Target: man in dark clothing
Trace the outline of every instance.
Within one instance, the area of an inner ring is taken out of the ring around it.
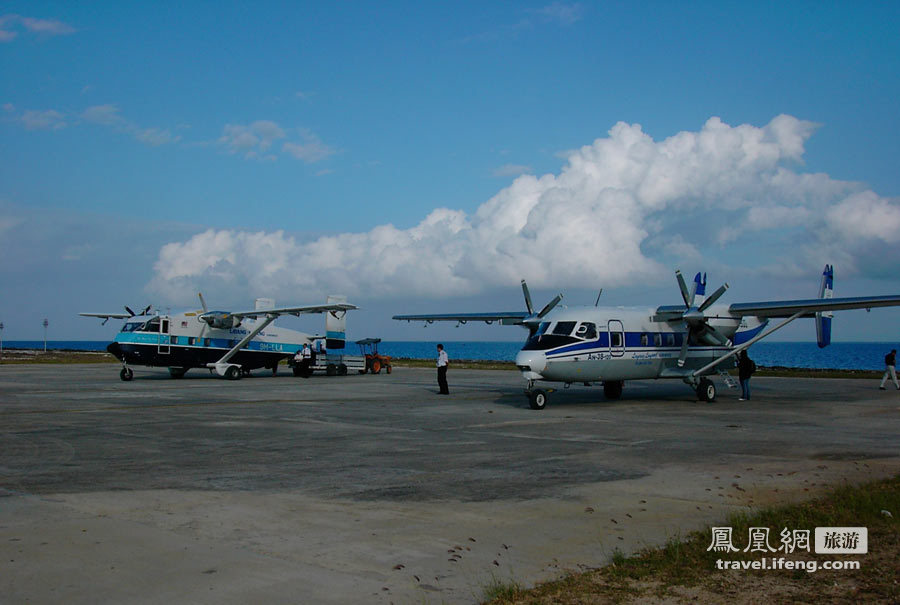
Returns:
[[[737,363],[739,375],[739,380],[742,390],[742,395],[738,401],[750,400],[750,390],[749,383],[751,376],[756,371],[756,364],[750,359],[746,349],[738,353],[738,359]]]
[[[890,376],[895,386],[900,390],[900,384],[897,379],[895,370],[897,349],[892,349],[890,353],[885,356],[885,371],[879,388],[885,391],[885,384],[889,376]]]

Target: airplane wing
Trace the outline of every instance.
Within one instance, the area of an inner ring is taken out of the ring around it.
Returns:
[[[397,315],[393,316],[393,320],[420,321],[424,321],[430,323],[437,321],[456,321],[462,323],[466,323],[470,321],[482,321],[489,323],[496,321],[503,325],[518,325],[522,323],[524,319],[530,316],[530,313],[523,311],[517,312],[497,312],[475,313],[441,314],[409,315]]]
[[[886,295],[882,296],[848,297],[824,299],[814,299],[779,301],[768,301],[744,303],[736,303],[729,306],[729,312],[735,315],[777,318],[788,318],[799,312],[805,312],[801,317],[812,317],[816,312],[895,306],[900,306],[900,295]]]
[[[328,304],[277,308],[273,309],[261,309],[249,311],[232,312],[228,314],[240,318],[248,317],[254,319],[261,316],[274,315],[278,316],[283,315],[294,315],[322,313],[333,311],[346,311],[358,309],[356,305],[345,303],[332,303]]]
[[[82,312],[78,315],[88,317],[94,317],[108,319],[112,318],[115,319],[126,319],[133,316],[133,314],[123,313],[98,313]]]

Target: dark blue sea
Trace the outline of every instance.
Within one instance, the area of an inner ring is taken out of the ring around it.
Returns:
[[[777,366],[801,368],[834,369],[865,369],[882,370],[884,355],[893,348],[900,348],[900,343],[844,342],[833,343],[828,347],[820,349],[815,342],[761,342],[751,346],[750,355],[758,365],[769,367]],[[451,359],[513,361],[522,345],[522,341],[508,342],[492,342],[442,341]],[[428,359],[436,357],[436,342],[383,341],[378,349],[381,353],[395,357]],[[47,341],[47,349],[65,350],[104,351],[108,341]],[[3,348],[43,349],[44,341],[4,341]],[[357,346],[349,343],[348,352],[357,353]]]

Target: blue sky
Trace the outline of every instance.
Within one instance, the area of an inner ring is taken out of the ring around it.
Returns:
[[[395,312],[520,309],[519,278],[528,278],[537,299],[563,291],[571,303],[592,303],[599,286],[609,304],[671,304],[679,301],[672,270],[709,272],[711,282],[731,282],[730,301],[809,296],[825,261],[836,263],[836,295],[900,292],[895,262],[900,248],[900,123],[896,109],[900,91],[900,5],[895,3],[747,2],[547,3],[191,3],[179,8],[142,3],[4,2],[0,9],[0,315],[6,340],[40,338],[42,318],[51,320],[51,338],[105,339],[116,329],[76,317],[78,311],[118,310],[122,305],[193,306],[198,288],[219,308],[246,307],[257,296],[272,296],[279,303],[311,303],[341,291],[366,310],[351,319],[351,335],[417,339],[422,331],[386,319]],[[835,337],[900,340],[896,312],[839,314]],[[465,337],[451,328],[429,330],[429,337],[519,339],[518,330],[472,327]],[[812,338],[812,326],[790,327],[787,337]],[[315,319],[298,326],[319,329]]]

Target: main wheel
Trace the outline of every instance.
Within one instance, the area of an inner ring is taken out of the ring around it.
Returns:
[[[337,373],[337,366],[334,364],[330,363],[326,365],[326,375],[329,376],[335,376]]]
[[[624,383],[624,381],[604,381],[603,386],[605,398],[609,400],[616,400],[620,398],[622,394]]]
[[[241,377],[241,370],[236,366],[229,366],[226,370],[225,374],[225,378],[229,380],[239,380]]]
[[[176,379],[181,378],[186,374],[188,368],[178,367],[169,367],[168,370],[171,377]]]
[[[133,371],[129,368],[123,368],[120,372],[120,379],[123,381],[131,381],[133,378]]]
[[[533,389],[529,395],[529,399],[530,407],[535,410],[542,410],[545,408],[547,401],[547,394],[545,390],[541,389]]]
[[[338,375],[342,376],[346,376],[348,371],[348,369],[346,365],[342,363],[338,365]]]
[[[711,402],[715,400],[716,396],[716,388],[714,383],[710,380],[706,378],[702,378],[697,389],[697,396],[700,401]]]

